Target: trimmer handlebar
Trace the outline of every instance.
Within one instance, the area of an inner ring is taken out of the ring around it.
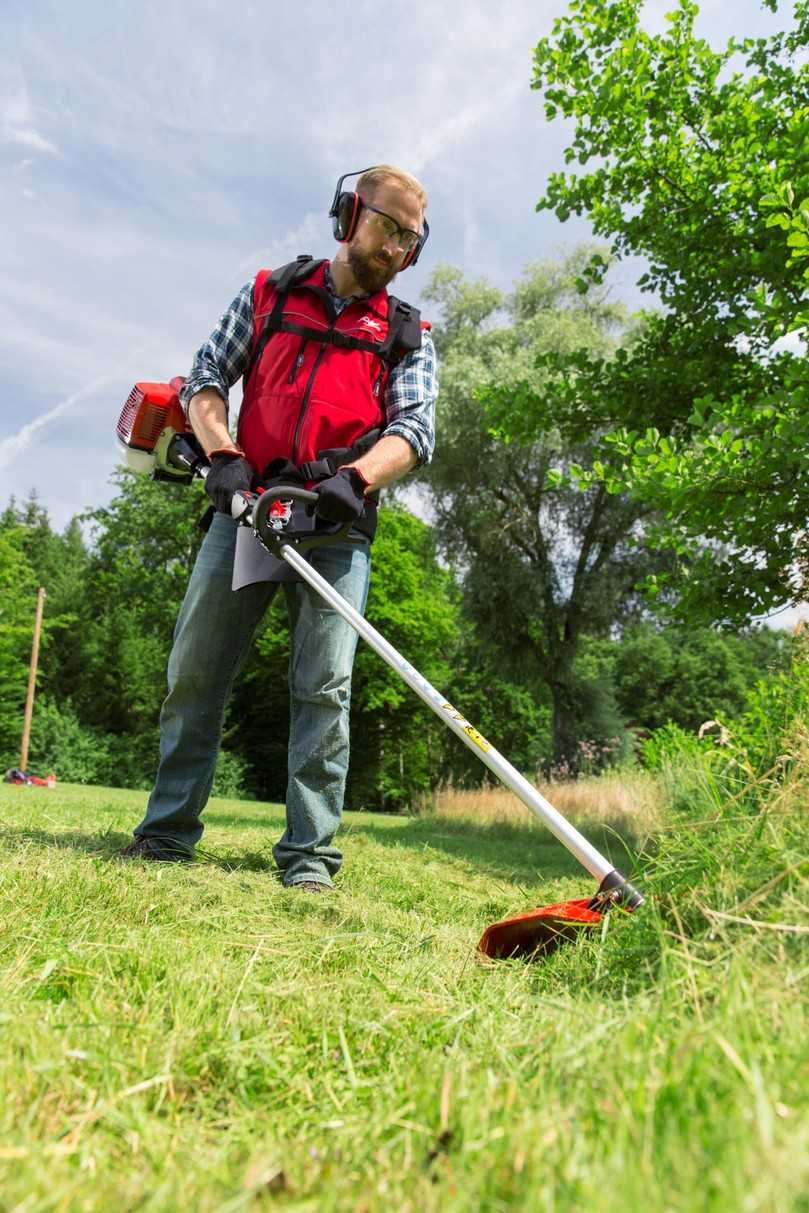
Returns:
[[[338,543],[366,543],[363,537],[351,534],[354,521],[333,524],[318,530],[307,529],[300,531],[295,531],[292,504],[297,501],[312,507],[318,503],[319,495],[303,486],[290,484],[279,484],[263,490],[253,503],[249,518],[245,517],[263,544],[276,556],[281,556],[283,546],[292,546],[300,553],[314,547]],[[316,511],[310,508],[306,511],[310,515]]]
[[[294,545],[300,552],[318,546],[340,542],[365,542],[361,538],[350,535],[353,522],[333,524],[318,530],[296,530],[291,503],[300,502],[315,508],[319,499],[318,494],[300,485],[280,484],[267,489],[259,488],[256,493],[236,492],[232,498],[231,515],[241,524],[251,526],[262,542],[274,555],[279,556],[282,545]],[[186,469],[190,475],[205,479],[210,471],[210,463],[193,434],[176,432],[171,438],[167,454],[170,461],[175,467]],[[316,511],[311,507],[307,512],[311,515]],[[288,502],[289,508],[283,508]]]
[[[309,504],[316,504],[319,498],[319,494],[302,486],[291,484],[280,484],[262,492],[262,497],[266,495],[270,497],[275,501],[297,500]]]

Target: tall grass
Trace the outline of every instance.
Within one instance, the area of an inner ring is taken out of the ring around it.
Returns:
[[[648,833],[659,821],[663,810],[664,796],[659,779],[640,769],[609,771],[599,777],[581,778],[575,781],[552,781],[535,785],[538,791],[564,815],[585,822],[622,824],[640,834]],[[424,811],[432,811],[440,818],[490,824],[519,824],[532,819],[530,812],[513,793],[499,784],[470,789],[441,788],[424,804]]]
[[[467,1213],[471,1210],[579,1211],[614,1204],[656,1213],[809,1211],[808,1041],[803,994],[809,973],[806,864],[808,767],[805,753],[759,808],[726,803],[711,766],[679,771],[694,796],[655,808],[654,840],[637,862],[649,900],[634,916],[608,915],[603,930],[538,963],[480,961],[474,945],[485,924],[509,912],[591,891],[592,881],[522,809],[508,824],[451,811],[411,819],[349,814],[343,839],[347,862],[335,894],[318,898],[281,888],[273,874],[269,849],[282,824],[277,806],[216,800],[210,807],[205,861],[189,867],[123,865],[111,857],[142,808],[137,793],[63,786],[55,792],[0,787],[0,1209],[5,1211],[244,1210]],[[627,842],[589,815],[592,839],[628,867]]]

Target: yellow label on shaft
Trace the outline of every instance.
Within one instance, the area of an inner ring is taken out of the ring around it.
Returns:
[[[491,750],[491,745],[486,740],[474,727],[468,724],[464,728],[464,730],[473,742],[481,748],[485,752]]]
[[[450,704],[445,702],[442,707],[453,719],[459,723],[469,738],[480,748],[485,752],[489,751],[492,747],[484,737]]]

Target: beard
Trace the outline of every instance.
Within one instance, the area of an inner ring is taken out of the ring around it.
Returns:
[[[389,258],[384,265],[375,259],[378,257],[385,258],[385,253],[367,254],[354,247],[349,246],[347,250],[348,263],[356,281],[364,292],[372,294],[384,288],[396,277],[397,272]]]

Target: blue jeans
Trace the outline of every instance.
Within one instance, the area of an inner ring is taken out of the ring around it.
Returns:
[[[256,631],[279,585],[261,582],[233,593],[231,583],[236,524],[228,517],[217,512],[200,550],[177,622],[168,669],[168,694],[160,714],[160,763],[144,820],[137,827],[134,835],[150,837],[165,853],[191,852],[204,831],[200,816],[211,791],[227,701],[234,681],[244,663]],[[285,830],[272,852],[287,885],[310,880],[330,885],[343,859],[332,843],[341,818],[349,754],[349,713],[352,669],[358,634],[304,582],[283,583],[290,617],[289,679],[291,710]],[[337,544],[312,549],[308,561],[361,613],[365,609],[370,571],[370,545]]]

